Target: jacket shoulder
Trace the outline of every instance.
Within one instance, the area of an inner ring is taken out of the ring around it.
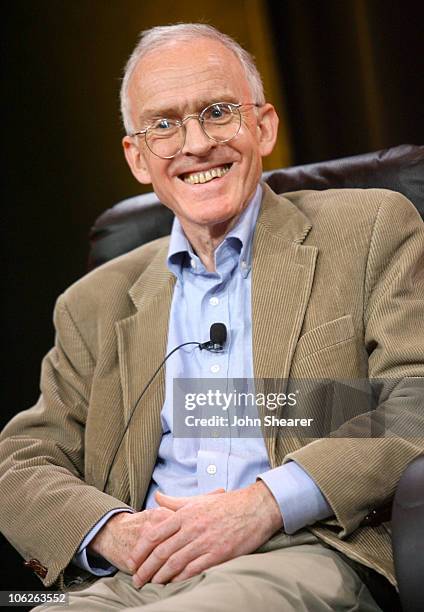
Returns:
[[[100,295],[113,291],[123,291],[128,292],[131,287],[140,276],[149,266],[154,259],[163,255],[163,260],[165,265],[167,251],[169,242],[169,235],[145,244],[131,251],[109,261],[88,273],[69,287],[64,294],[67,300],[72,300],[81,296]]]
[[[344,189],[312,190],[305,190],[287,193],[283,195],[299,208],[312,221],[323,216],[337,218],[342,217],[344,221],[349,220],[369,219],[372,223],[381,207],[396,210],[409,211],[415,217],[420,215],[414,206],[406,197],[399,193],[391,190],[378,188],[362,189],[342,188]]]
[[[130,289],[142,275],[148,271],[150,266],[154,262],[165,270],[169,239],[169,235],[141,246],[104,264],[93,270],[67,288],[58,300],[67,310],[74,321],[80,329],[85,331],[91,336],[95,328],[108,327],[116,321],[129,316],[135,312],[135,307],[129,293]]]
[[[390,241],[396,242],[407,226],[413,231],[422,231],[422,220],[418,211],[412,203],[404,196],[397,192],[385,189],[332,189],[320,191],[300,191],[283,194],[290,201],[310,220],[313,229],[309,237],[311,238],[319,236],[323,238],[338,235],[341,239],[344,235],[350,242],[356,237],[360,240],[370,240],[376,229]]]

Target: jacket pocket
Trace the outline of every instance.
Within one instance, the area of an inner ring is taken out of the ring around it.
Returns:
[[[294,357],[297,362],[309,356],[322,350],[338,344],[355,336],[355,331],[351,315],[349,314],[325,323],[305,333],[298,341]]]

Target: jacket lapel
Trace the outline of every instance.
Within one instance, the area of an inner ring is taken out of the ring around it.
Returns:
[[[306,246],[302,244],[311,228],[311,224],[305,215],[286,198],[275,194],[264,184],[264,196],[254,235],[252,278],[252,313],[254,374],[256,379],[267,379],[271,378],[284,379],[278,391],[285,391],[295,348],[301,329],[312,286],[318,248],[313,246]],[[271,431],[268,426],[264,435],[271,465],[274,468],[278,463],[275,452],[277,437],[277,430]],[[266,413],[266,409],[260,409],[262,420]],[[263,389],[266,393],[266,381]]]
[[[125,416],[125,424],[134,410],[133,416],[124,442],[127,455],[131,504],[138,510],[143,502],[155,463],[162,433],[160,415],[164,400],[164,369],[162,368],[138,403],[141,394],[161,362],[165,357],[170,309],[175,279],[166,266],[167,245],[158,252],[150,264],[130,290],[130,295],[137,309],[137,314],[116,323],[120,372],[122,384]]]

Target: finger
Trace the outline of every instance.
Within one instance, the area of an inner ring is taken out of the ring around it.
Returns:
[[[133,570],[139,568],[157,546],[175,534],[180,529],[181,525],[180,517],[174,512],[169,518],[155,524],[147,523],[142,528],[141,533],[137,542],[131,551],[129,558],[129,565]]]
[[[196,553],[193,549],[192,542],[193,534],[188,530],[185,532],[180,531],[166,541],[157,546],[143,563],[142,563],[133,576],[133,584],[137,589],[149,581],[164,565],[168,566],[163,576],[171,577],[183,570],[186,564],[196,557]]]
[[[205,554],[200,556],[187,564],[185,568],[177,575],[172,578],[169,582],[175,583],[176,582],[181,582],[201,573],[202,572],[217,564],[217,562],[209,552]],[[156,579],[156,576],[153,578]]]
[[[177,497],[166,495],[158,491],[155,494],[156,501],[160,506],[168,508],[175,511],[182,507],[191,501],[193,501],[193,497]]]
[[[153,524],[154,523],[158,523],[162,522],[167,519],[174,514],[174,513],[175,512],[168,508],[162,507],[158,507],[151,509],[152,513],[148,520]]]
[[[217,494],[224,493],[227,491],[223,488],[218,488],[214,490],[207,493],[206,495],[212,495]]]
[[[204,550],[202,551],[199,546],[199,542],[191,541],[184,547],[173,554],[151,578],[151,582],[155,584],[165,584],[171,581],[175,577],[179,575],[193,562],[197,559],[203,557]]]

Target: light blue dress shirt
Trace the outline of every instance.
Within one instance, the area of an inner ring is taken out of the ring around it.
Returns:
[[[168,267],[177,278],[170,313],[167,353],[180,344],[190,341],[204,342],[209,339],[209,327],[216,322],[224,323],[229,334],[223,352],[213,353],[190,346],[178,350],[167,360],[165,375],[165,400],[161,415],[163,433],[144,508],[157,507],[154,495],[157,490],[169,495],[190,496],[207,493],[219,487],[230,490],[246,487],[261,478],[273,494],[282,512],[285,531],[290,534],[305,526],[332,515],[332,510],[319,489],[302,468],[293,461],[271,470],[263,437],[206,437],[178,438],[173,436],[173,382],[175,378],[212,379],[253,379],[251,296],[251,276],[253,236],[262,196],[260,184],[252,199],[232,229],[215,251],[215,273],[208,272],[186,239],[178,219],[174,221],[168,255]],[[111,516],[121,510],[117,509],[106,514],[85,537],[73,562],[97,575],[106,575],[113,572],[115,568],[100,558],[91,556],[87,559],[86,546]]]

